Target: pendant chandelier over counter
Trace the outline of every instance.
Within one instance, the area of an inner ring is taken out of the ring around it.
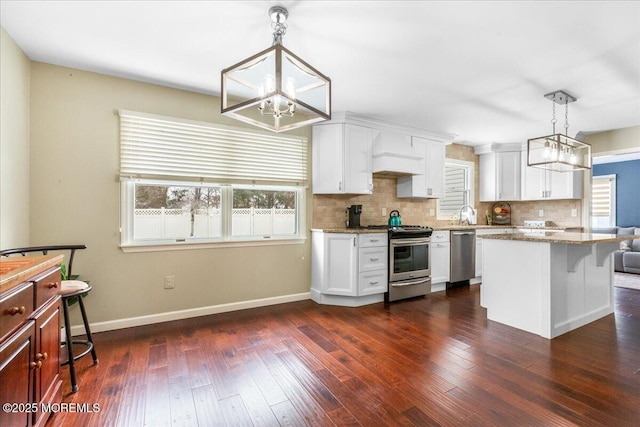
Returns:
[[[528,166],[535,167],[558,172],[568,172],[591,169],[591,146],[568,136],[568,104],[578,99],[561,90],[545,94],[544,97],[552,101],[553,105],[552,123],[553,127],[553,134],[551,135],[534,138],[528,140],[527,149],[527,162]],[[557,121],[555,115],[555,104],[565,104],[565,134],[555,133],[555,125]]]
[[[275,132],[285,131],[305,126],[331,118],[331,80],[282,45],[282,40],[287,28],[285,22],[289,13],[284,7],[274,6],[269,11],[274,31],[272,46],[222,71],[221,76],[221,103],[222,114],[247,123]]]

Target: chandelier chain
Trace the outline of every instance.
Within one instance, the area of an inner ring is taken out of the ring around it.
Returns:
[[[273,34],[273,45],[280,44],[282,44],[282,39],[285,34],[286,34],[287,26],[284,22],[280,22],[280,17],[278,14],[277,21],[273,22],[272,23],[271,25],[274,31]]]
[[[568,136],[568,130],[569,126],[568,117],[568,100],[566,100],[565,103],[565,126],[564,124],[565,130],[565,135]]]
[[[551,124],[552,122],[553,132],[551,133],[555,134],[556,133],[555,129],[556,121],[557,123],[555,107],[555,102],[552,102],[552,117]]]

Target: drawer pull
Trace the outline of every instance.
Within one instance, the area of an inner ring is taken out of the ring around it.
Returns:
[[[379,258],[375,258],[371,257],[370,260],[370,261],[374,262],[372,261],[379,261]]]
[[[8,313],[13,316],[13,315],[20,314],[24,314],[26,310],[24,305],[20,307],[13,307],[8,310]]]
[[[40,361],[45,360],[48,358],[48,353],[46,352],[42,353],[37,353],[35,357],[36,361]]]
[[[30,368],[34,369],[38,369],[42,367],[42,362],[40,361],[36,361],[38,362],[31,362],[30,364]]]
[[[58,288],[59,284],[56,282],[52,282],[47,284],[47,288],[51,289],[54,288]]]
[[[370,239],[370,242],[374,243],[372,242],[377,242],[380,240],[378,239]]]
[[[370,281],[370,285],[375,285],[379,284],[379,281]]]

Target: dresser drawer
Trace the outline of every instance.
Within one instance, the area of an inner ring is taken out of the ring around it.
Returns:
[[[376,270],[378,271],[363,272],[359,274],[358,291],[358,296],[385,293],[388,289],[388,276],[386,270]]]
[[[358,244],[360,248],[367,247],[388,247],[388,234],[384,233],[363,233],[358,235]]]
[[[33,282],[25,282],[6,292],[0,298],[0,339],[4,338],[28,320],[34,309],[34,293]]]
[[[448,230],[438,230],[440,231],[435,231],[433,232],[431,237],[432,243],[438,243],[449,242],[450,240],[450,231]]]
[[[59,293],[61,286],[61,275],[59,267],[53,267],[33,279],[35,287],[34,289],[35,295],[35,307],[40,307],[50,299]]]
[[[386,270],[387,266],[387,246],[383,247],[377,247],[359,248],[359,271]]]

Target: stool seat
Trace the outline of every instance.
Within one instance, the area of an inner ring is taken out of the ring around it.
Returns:
[[[98,363],[97,357],[82,296],[84,296],[93,289],[88,283],[78,280],[62,280],[59,295],[61,296],[65,328],[65,342],[62,344],[67,348],[68,359],[60,364],[62,366],[69,365],[70,377],[72,389],[72,393],[77,392],[78,388],[76,379],[75,366],[74,362],[90,353],[93,359],[94,365]],[[81,313],[87,340],[72,339],[68,309],[70,304],[74,299],[77,300]],[[86,346],[86,349],[78,354],[74,354],[73,344],[78,344]]]
[[[59,295],[68,297],[77,296],[78,293],[85,293],[91,291],[91,286],[85,282],[78,280],[63,280],[61,283],[61,288],[59,292]]]

